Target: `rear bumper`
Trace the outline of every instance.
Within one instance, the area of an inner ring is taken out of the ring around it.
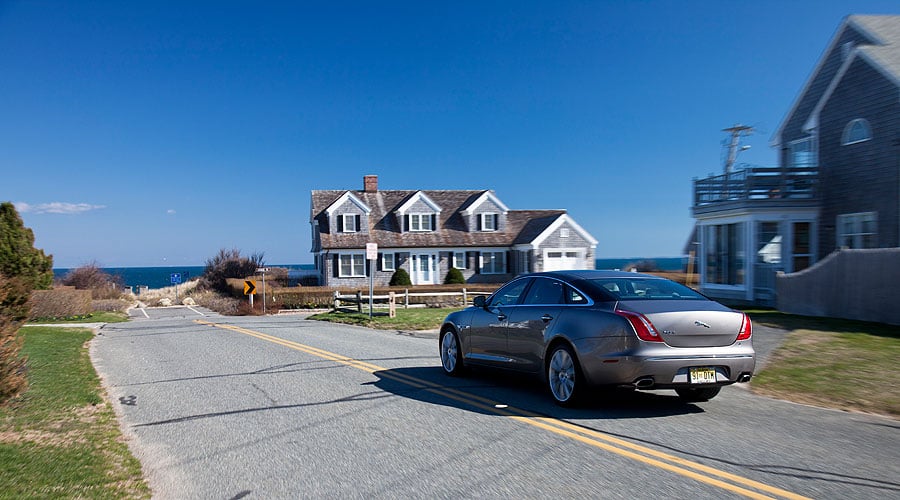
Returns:
[[[663,389],[700,385],[691,383],[690,368],[711,368],[715,370],[715,383],[702,384],[707,386],[724,385],[749,381],[755,369],[755,353],[750,342],[738,342],[730,346],[710,348],[673,348],[667,345],[641,342],[633,345],[623,352],[598,354],[592,347],[588,341],[579,352],[579,359],[583,374],[590,385],[598,385],[629,386],[644,389]]]

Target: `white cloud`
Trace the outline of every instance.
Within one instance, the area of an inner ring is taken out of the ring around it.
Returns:
[[[53,202],[33,205],[25,202],[17,202],[13,204],[20,213],[51,214],[78,214],[86,212],[106,208],[102,205],[95,205],[84,203]]]
[[[169,215],[175,215],[177,213],[176,210],[172,209],[169,209],[165,212]]]

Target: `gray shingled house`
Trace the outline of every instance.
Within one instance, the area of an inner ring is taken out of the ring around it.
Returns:
[[[596,240],[563,210],[511,210],[490,190],[379,190],[377,175],[364,176],[364,190],[312,190],[311,197],[312,250],[320,284],[327,286],[367,286],[370,271],[377,285],[386,285],[397,268],[407,270],[414,285],[443,283],[451,267],[459,268],[468,282],[503,282],[522,272],[565,269],[594,269]],[[366,256],[366,243],[377,243],[378,252],[374,270]]]
[[[754,167],[694,181],[693,214],[697,222],[698,250],[701,292],[717,298],[772,304],[775,297],[775,272],[800,272],[840,248],[887,248],[900,246],[900,15],[851,15],[844,19],[774,136],[770,145],[779,151],[779,167]]]

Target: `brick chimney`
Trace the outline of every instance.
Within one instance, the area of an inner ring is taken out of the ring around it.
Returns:
[[[364,191],[368,193],[373,193],[378,191],[378,175],[364,175]]]

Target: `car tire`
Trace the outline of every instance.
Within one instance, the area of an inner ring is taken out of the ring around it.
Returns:
[[[722,387],[708,387],[704,388],[681,388],[675,389],[676,392],[681,399],[686,402],[705,402],[715,397],[720,391]]]
[[[556,403],[561,406],[571,406],[575,405],[582,390],[583,381],[578,361],[570,347],[565,344],[559,344],[552,349],[547,366],[546,374],[548,387],[550,393]]]
[[[446,329],[441,334],[439,345],[442,367],[445,373],[450,376],[460,376],[464,371],[459,339],[456,333],[450,329]]]

